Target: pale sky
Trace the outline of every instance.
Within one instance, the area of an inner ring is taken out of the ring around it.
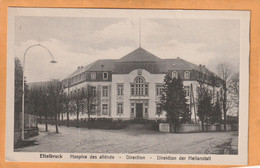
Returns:
[[[50,64],[51,57],[44,49],[37,47],[30,49],[26,56],[26,70],[25,72],[28,82],[44,81],[56,78],[62,79],[74,71],[79,66],[84,66],[98,59],[116,59],[120,58],[139,47],[139,18],[128,17],[121,18],[69,17],[44,17],[20,16],[15,18],[15,56],[22,60],[25,49],[31,45],[40,43],[49,49],[58,63],[56,64]],[[239,20],[217,19],[186,19],[164,18],[160,19],[156,18],[141,18],[141,44],[143,48],[161,58],[174,58],[179,57],[190,62],[197,64],[203,64],[215,73],[216,65],[220,63],[228,62],[233,66],[234,71],[238,71],[239,67],[240,39],[240,24]]]

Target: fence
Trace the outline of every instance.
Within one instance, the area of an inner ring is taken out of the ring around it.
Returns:
[[[33,136],[38,135],[37,120],[37,116],[28,114],[25,114],[24,117],[24,126],[25,130],[24,134],[25,138],[28,138]],[[17,146],[17,145],[21,140],[22,122],[22,113],[20,113],[15,115],[14,132],[14,145]]]
[[[24,114],[24,128],[33,128],[37,127],[37,116],[29,114]],[[16,113],[15,118],[15,130],[17,129],[21,129],[22,127],[22,113],[20,113],[17,115]]]
[[[199,124],[180,124],[178,128],[177,127],[177,132],[180,133],[184,133],[201,132],[202,130],[202,126]],[[215,132],[224,131],[224,124],[210,124],[208,125],[204,125],[204,131],[207,132]],[[173,132],[174,130],[173,126],[171,124],[167,123],[160,123],[159,128],[161,132]],[[237,131],[238,129],[239,128],[235,125],[226,124],[226,131]]]

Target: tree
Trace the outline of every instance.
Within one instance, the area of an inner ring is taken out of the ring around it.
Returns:
[[[231,109],[235,112],[235,116],[239,117],[238,116],[239,108],[239,73],[234,73],[231,77],[230,81],[229,82],[228,88],[230,96],[228,97],[232,100],[230,104],[231,104]]]
[[[64,109],[67,116],[67,127],[69,127],[69,114],[70,110],[71,96],[65,93],[62,93],[62,98],[63,106],[64,108],[62,109]]]
[[[77,128],[79,125],[79,113],[84,111],[84,108],[87,112],[88,116],[88,120],[90,120],[90,117],[93,112],[93,110],[96,105],[97,100],[97,96],[96,89],[93,89],[93,86],[88,85],[84,88],[83,88],[72,95],[72,101],[73,101],[76,108]]]
[[[28,93],[28,108],[30,112],[29,113],[34,115],[37,116],[41,116],[40,111],[41,113],[40,108],[41,104],[42,104],[41,100],[42,92],[41,94],[41,89],[39,88],[33,87],[35,88],[31,88]],[[41,121],[41,118],[40,119]]]
[[[56,131],[56,133],[60,132],[58,130],[58,117],[61,112],[62,100],[62,93],[61,95],[62,88],[61,84],[59,80],[54,80],[49,83],[47,89],[48,101],[49,107],[48,105],[48,110],[50,113],[51,114],[50,117],[54,119],[55,123]]]
[[[209,118],[212,113],[213,108],[212,101],[212,97],[210,93],[208,88],[200,86],[197,91],[198,92],[198,96],[197,100],[198,106],[197,115],[198,115],[201,122],[202,127],[202,131],[204,131],[204,124]]]
[[[183,81],[179,78],[178,79],[174,78],[172,78],[168,75],[166,75],[164,79],[163,89],[163,93],[161,97],[162,107],[166,112],[166,116],[169,123],[170,121],[170,124],[174,125],[174,131],[176,132],[179,125],[180,119],[182,119],[186,118],[189,112],[187,103],[187,99],[185,98],[185,94],[183,85]]]
[[[21,127],[21,120],[20,115],[22,111],[22,96],[23,84],[22,86],[23,80],[23,68],[21,64],[21,62],[16,56],[15,59],[15,76],[14,83],[15,81],[15,86],[14,93],[15,91],[14,114],[14,128],[16,129],[20,129]],[[26,104],[28,97],[28,86],[26,80],[24,80],[24,84],[25,102],[25,113],[27,113],[29,112],[27,108],[27,102]]]
[[[21,63],[21,61],[17,58],[15,58],[15,105],[15,110],[14,108],[15,114],[14,112],[15,129],[19,129],[21,126],[20,120],[19,117],[20,112],[21,114],[22,104],[22,89],[23,73],[23,69]]]
[[[213,123],[221,123],[222,118],[222,114],[221,105],[219,100],[219,96],[217,96],[217,99],[214,105],[212,113],[210,116],[210,122]]]
[[[219,76],[222,80],[222,84],[223,92],[221,96],[223,112],[224,120],[224,129],[226,132],[226,120],[228,108],[227,103],[228,85],[229,84],[227,84],[230,78],[232,72],[231,69],[231,65],[228,63],[222,63],[217,66],[218,76],[219,74]]]
[[[94,112],[93,110],[95,109],[94,106],[95,108],[98,100],[99,100],[98,96],[99,94],[93,86],[89,85],[87,85],[86,88],[86,90],[83,90],[83,95],[84,93],[83,100],[83,108],[86,109],[88,116],[88,122],[90,119],[91,114],[95,113]]]

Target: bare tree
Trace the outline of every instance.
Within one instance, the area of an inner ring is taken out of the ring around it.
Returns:
[[[76,109],[76,113],[77,127],[79,126],[79,117],[80,111],[83,112],[84,110],[84,108],[87,112],[88,116],[88,120],[89,120],[95,106],[96,106],[97,94],[96,89],[92,89],[95,87],[88,85],[86,87],[79,89],[72,95],[72,99],[73,103],[74,104]]]
[[[217,69],[219,77],[222,79],[222,86],[223,92],[222,97],[221,101],[222,100],[223,111],[224,123],[224,129],[226,132],[226,126],[227,122],[226,124],[227,112],[229,107],[227,105],[227,98],[228,90],[228,86],[227,82],[228,83],[232,73],[231,66],[229,63],[222,63],[218,65],[217,64]]]
[[[230,104],[231,104],[231,108],[234,110],[232,111],[236,111],[236,116],[238,116],[239,102],[239,73],[234,73],[231,77],[229,81],[228,89],[229,91],[230,96],[229,96],[232,101]]]
[[[93,111],[95,108],[98,100],[98,96],[99,94],[94,87],[95,86],[87,85],[85,90],[83,90],[83,95],[84,93],[83,100],[83,108],[86,109],[88,116],[88,122],[90,119],[92,113],[93,115]]]
[[[213,111],[215,103],[215,88],[217,85],[217,78],[215,74],[211,72],[204,66],[200,65],[200,71],[197,72],[195,77],[196,77],[197,82],[199,83],[199,87],[197,89],[197,100],[196,98],[197,104],[197,114],[199,117],[202,127],[202,131],[204,131],[204,124],[205,122],[209,124],[209,123],[212,119],[214,116],[214,111]],[[211,92],[211,88],[212,86],[212,91],[214,92]]]
[[[210,93],[209,89],[206,87],[199,87],[197,91],[198,93],[198,99],[197,97],[198,104],[198,109],[197,113],[201,121],[202,129],[203,132],[204,130],[204,122],[207,121],[208,121],[212,114],[213,109],[212,96]]]
[[[56,133],[58,133],[58,117],[61,111],[62,100],[61,93],[62,89],[61,84],[59,80],[53,80],[52,82],[48,84],[47,91],[49,103],[49,108],[47,109],[51,112],[51,116],[55,121]]]
[[[65,93],[62,93],[62,98],[63,106],[64,108],[62,109],[64,109],[67,116],[67,127],[71,126],[69,124],[69,118],[70,108],[71,100],[71,96]]]

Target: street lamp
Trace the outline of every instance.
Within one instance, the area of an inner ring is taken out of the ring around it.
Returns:
[[[32,45],[27,48],[24,53],[23,62],[23,75],[22,90],[22,124],[21,139],[24,140],[24,134],[25,130],[24,125],[24,94],[25,96],[24,87],[25,87],[24,84],[24,79],[25,63],[25,57],[27,53],[28,50],[34,47],[41,47],[48,51],[48,52],[52,58],[53,59],[49,62],[52,63],[57,63],[57,61],[55,61],[53,56],[49,49],[44,46],[40,44],[34,44],[36,45]]]

